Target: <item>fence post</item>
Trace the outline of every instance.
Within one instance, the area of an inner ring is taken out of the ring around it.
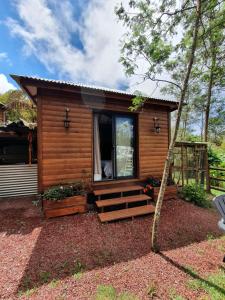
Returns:
[[[210,183],[210,176],[209,172],[210,172],[209,168],[208,157],[208,146],[206,143],[205,156],[205,166],[206,182],[206,190],[209,194],[211,192]]]

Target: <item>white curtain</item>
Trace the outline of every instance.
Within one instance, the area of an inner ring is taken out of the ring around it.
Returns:
[[[102,176],[101,161],[100,144],[99,126],[99,116],[100,115],[96,114],[94,116],[94,181],[98,181],[102,180]]]

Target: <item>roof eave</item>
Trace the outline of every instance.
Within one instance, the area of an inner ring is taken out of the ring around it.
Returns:
[[[32,95],[30,92],[22,82],[21,77],[17,75],[11,74],[10,73],[11,78],[15,80],[16,82],[20,87],[29,97],[34,103],[36,106],[37,104],[37,100],[36,95]]]
[[[61,83],[59,82],[49,81],[37,78],[37,79],[24,76],[22,76],[11,74],[10,76],[14,79],[21,88],[25,91],[35,104],[37,104],[37,93],[34,95],[32,95],[27,87],[25,87],[29,85],[38,88],[53,88],[61,90],[62,88],[63,87],[71,91],[80,92],[81,88],[83,93],[89,94],[97,96],[102,96],[103,91],[106,97],[107,96],[113,98],[117,98],[117,99],[122,97],[125,100],[130,100],[135,97],[135,95],[116,92],[105,90],[96,89],[89,87],[84,87],[68,84],[65,82]],[[146,97],[142,97],[146,99],[149,104],[165,106],[169,108],[170,111],[173,111],[177,109],[179,103],[175,101],[157,99]]]

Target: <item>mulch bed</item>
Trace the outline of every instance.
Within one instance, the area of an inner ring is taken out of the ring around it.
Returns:
[[[0,268],[1,272],[0,281],[0,299],[27,298],[26,291],[35,288],[28,299],[93,299],[99,285],[113,285],[119,292],[128,291],[141,299],[149,299],[147,292],[148,287],[153,284],[156,288],[156,299],[169,299],[170,292],[174,290],[187,299],[197,299],[201,292],[188,289],[186,282],[191,278],[189,269],[194,269],[201,278],[208,273],[216,271],[222,266],[222,259],[224,254],[221,250],[225,243],[225,239],[220,239],[221,233],[216,225],[220,217],[214,210],[200,208],[180,200],[174,200],[165,202],[163,207],[160,228],[160,236],[161,254],[155,254],[150,250],[152,215],[129,220],[105,224],[100,223],[95,213],[62,217],[48,220],[44,220],[39,210],[32,205],[30,200],[12,200],[7,202],[0,202]],[[79,271],[83,273],[79,276],[72,276]],[[58,282],[52,284],[53,279]]]

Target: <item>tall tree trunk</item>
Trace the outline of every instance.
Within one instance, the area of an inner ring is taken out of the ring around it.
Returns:
[[[204,109],[201,113],[201,141],[202,143],[204,139],[203,135],[204,137]]]
[[[188,86],[188,84],[193,64],[194,60],[197,43],[199,27],[201,15],[201,0],[197,0],[196,3],[196,20],[195,20],[193,36],[191,51],[187,70],[182,89],[178,108],[174,132],[172,136],[165,163],[164,168],[162,180],[156,206],[153,224],[152,231],[152,249],[155,253],[159,251],[158,238],[158,230],[160,219],[161,209],[163,201],[168,178],[169,174],[170,166],[173,156],[174,147],[179,127],[181,116],[183,105],[185,98]]]
[[[208,86],[207,96],[207,100],[205,110],[205,115],[204,134],[204,142],[207,142],[208,140],[208,133],[209,117],[211,101],[212,94],[213,78],[213,67],[211,66],[210,70],[210,74]],[[208,156],[206,153],[205,158],[205,163],[206,173],[205,171],[206,177],[206,190],[209,194],[210,192],[210,174],[209,167]],[[212,61],[212,66],[213,64],[213,59]]]
[[[205,110],[205,116],[204,133],[204,142],[207,142],[208,140],[208,131],[209,121],[209,117],[211,101],[212,94],[213,80],[213,73],[212,66],[210,70],[210,75],[208,87],[207,96],[207,100]]]
[[[207,98],[205,110],[205,115],[204,134],[204,142],[208,142],[208,134],[209,120],[210,108],[211,104],[212,92],[214,77],[214,73],[216,62],[216,54],[215,47],[216,47],[215,43],[213,39],[212,33],[210,31],[210,45],[211,63],[210,72],[208,86],[207,94]],[[209,192],[210,192],[210,178],[209,169],[208,156],[206,153],[206,159],[205,157],[206,165],[206,191]],[[215,18],[214,17],[213,13],[211,16],[211,19]]]
[[[207,93],[207,98],[205,110],[205,118],[204,135],[204,142],[207,142],[208,140],[208,134],[209,118],[210,108],[212,95],[213,81],[214,70],[216,61],[216,56],[214,46],[212,42],[214,41],[211,41],[211,61],[210,74]]]

